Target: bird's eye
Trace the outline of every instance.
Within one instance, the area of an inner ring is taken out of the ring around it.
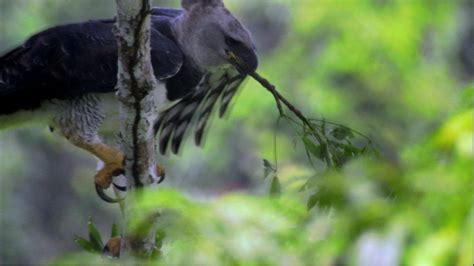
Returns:
[[[242,43],[241,42],[231,37],[227,36],[226,35],[225,40],[226,44],[230,47],[233,47],[238,45]]]

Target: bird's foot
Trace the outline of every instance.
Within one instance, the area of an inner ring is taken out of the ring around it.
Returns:
[[[160,184],[165,180],[166,172],[164,168],[157,164],[156,167],[156,175],[160,178],[157,183],[158,184]]]
[[[113,177],[119,175],[124,174],[124,170],[122,166],[118,164],[110,163],[104,166],[95,176],[95,184],[102,188],[102,189],[106,189],[111,185]]]
[[[95,185],[98,196],[103,200],[110,203],[118,203],[124,199],[119,198],[115,199],[105,194],[104,190],[110,187],[112,183],[116,189],[122,191],[126,191],[126,186],[119,186],[112,182],[113,177],[124,174],[124,170],[123,167],[116,164],[107,164],[95,175]],[[157,164],[155,170],[156,176],[160,177],[157,183],[158,184],[162,183],[165,178],[165,172],[164,168]]]
[[[124,174],[124,170],[122,165],[117,164],[113,163],[109,163],[104,166],[95,176],[95,185],[98,196],[103,200],[110,203],[118,203],[123,199],[115,199],[105,194],[104,190],[111,186],[113,177]],[[117,186],[116,187],[117,189],[121,190],[125,190],[127,189]]]

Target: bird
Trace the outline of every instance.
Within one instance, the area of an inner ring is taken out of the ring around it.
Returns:
[[[115,19],[101,19],[56,26],[40,32],[27,39],[23,44],[0,56],[0,129],[7,129],[24,122],[43,121],[74,145],[89,152],[104,163],[93,179],[99,197],[108,202],[117,202],[103,192],[112,184],[112,178],[123,173],[124,155],[120,150],[105,144],[98,132],[102,124],[108,117],[109,109],[117,110],[119,104],[116,95],[118,53],[116,40],[113,31],[116,21]],[[195,144],[200,145],[210,117],[217,108],[220,116],[224,115],[234,95],[250,72],[258,68],[258,58],[253,38],[248,30],[226,7],[223,0],[181,0],[181,9],[153,7],[151,11],[151,61],[158,85],[153,93],[161,104],[157,108],[157,119],[152,126],[157,139],[160,153],[165,154],[169,151],[177,154],[187,131],[194,129]],[[158,165],[156,172],[160,176],[164,176],[164,169]]]

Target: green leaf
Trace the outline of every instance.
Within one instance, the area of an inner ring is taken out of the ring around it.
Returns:
[[[102,251],[102,249],[97,249],[97,247],[90,242],[85,239],[80,237],[76,235],[74,235],[74,242],[78,245],[85,251],[93,253],[101,253]]]
[[[318,195],[316,194],[314,194],[310,196],[307,202],[307,209],[310,210],[318,203],[319,199]]]
[[[164,230],[159,230],[156,232],[155,241],[155,245],[158,249],[162,249],[161,248],[163,244],[163,242],[166,236],[166,234]]]
[[[339,140],[343,140],[347,138],[351,138],[355,136],[354,135],[351,129],[343,126],[338,126],[340,127],[337,127],[331,131],[331,135],[335,138]]]
[[[114,223],[112,226],[111,233],[111,238],[112,238],[116,237],[120,235],[119,229],[117,224]]]
[[[317,145],[313,143],[310,139],[305,136],[305,137],[302,138],[304,146],[305,146],[306,150],[310,152],[312,155],[321,160],[324,160],[323,148],[322,150],[321,145]]]
[[[350,144],[344,144],[346,145],[342,145],[342,147],[344,150],[345,155],[348,156],[354,157],[362,153],[362,150],[355,146],[356,145]]]
[[[334,145],[334,143],[330,143],[330,144],[328,147],[333,161],[336,167],[341,167],[346,160],[345,159],[344,152],[340,150],[337,146],[338,145]]]
[[[88,229],[89,233],[90,242],[94,245],[100,250],[104,247],[104,245],[103,243],[99,232],[95,226],[92,221],[92,218],[89,217],[88,225]]]
[[[281,194],[281,186],[279,180],[277,176],[275,176],[272,181],[270,188],[270,194],[273,195],[277,196]]]

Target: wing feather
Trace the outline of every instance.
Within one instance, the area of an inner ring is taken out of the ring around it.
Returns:
[[[222,96],[222,101],[219,112],[219,117],[222,118],[226,112],[228,108],[230,103],[238,90],[238,89],[244,80],[244,79],[239,78],[235,78],[227,87]]]
[[[114,20],[95,20],[86,22],[64,25],[51,28],[37,34],[28,39],[23,45],[0,57],[0,114],[10,114],[20,110],[33,110],[40,107],[43,102],[55,99],[61,100],[74,98],[90,93],[108,93],[114,91],[117,78],[117,45],[112,29],[115,24]],[[151,56],[155,77],[160,80],[166,80],[176,75],[182,67],[184,58],[181,50],[174,40],[169,35],[172,17],[162,16],[153,16],[151,34]]]
[[[217,105],[220,105],[219,114],[222,118],[229,104],[245,77],[232,67],[225,69],[207,73],[194,92],[189,94],[174,105],[161,113],[160,118],[154,127],[155,133],[159,135],[159,139],[160,153],[165,154],[169,145],[173,153],[178,153],[184,138],[189,129],[194,127],[194,139],[197,146],[201,145],[203,136],[208,124],[210,118]]]

